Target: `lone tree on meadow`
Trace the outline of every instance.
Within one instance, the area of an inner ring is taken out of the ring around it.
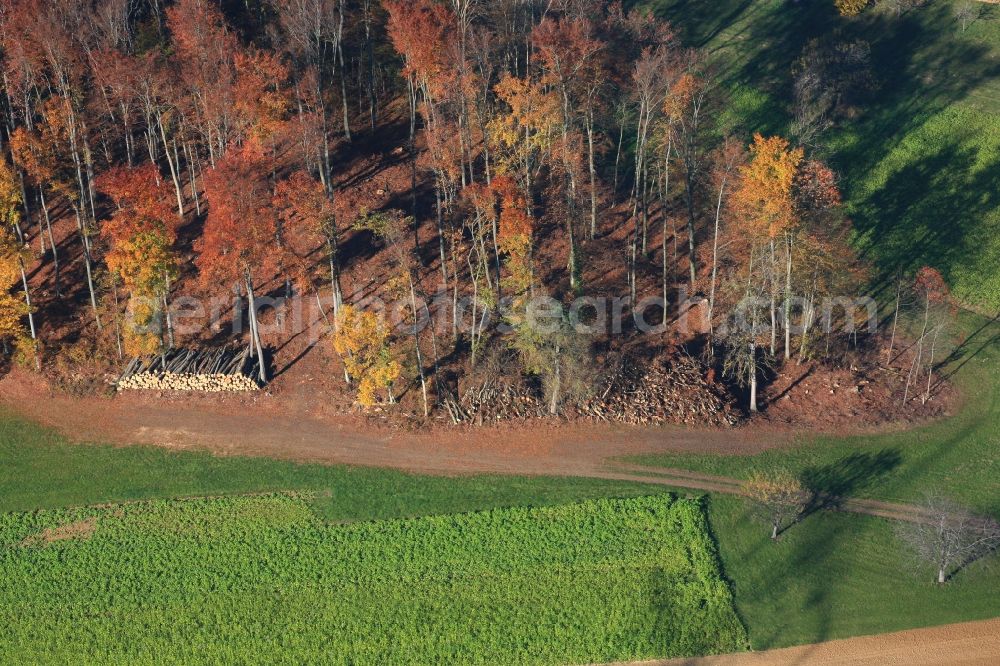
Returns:
[[[922,519],[918,521],[901,523],[898,528],[899,536],[921,563],[934,566],[937,571],[937,582],[942,585],[961,568],[987,555],[1000,547],[1000,523],[990,517],[979,516],[948,498],[930,493],[919,505]]]
[[[768,473],[755,473],[742,486],[743,494],[753,501],[760,517],[768,523],[771,528],[771,539],[776,541],[783,528],[796,521],[802,513],[809,499],[809,494],[799,479],[784,471]]]

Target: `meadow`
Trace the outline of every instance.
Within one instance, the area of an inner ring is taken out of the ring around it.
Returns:
[[[98,444],[74,445],[57,433],[20,418],[8,411],[0,411],[0,513],[83,506],[153,499],[195,497],[283,491],[307,492],[310,505],[325,521],[342,522],[464,512],[507,506],[544,506],[602,497],[631,497],[659,491],[656,486],[593,479],[483,475],[451,477],[417,475],[395,470],[336,465],[306,464],[252,457],[221,457],[202,451],[171,452],[157,447],[134,446],[124,447]]]
[[[395,530],[417,521],[397,519],[436,515],[435,524],[452,521],[450,514],[528,506],[560,512],[566,504],[600,498],[639,498],[664,491],[663,487],[588,479],[477,476],[446,478],[406,474],[390,470],[302,464],[256,458],[216,457],[206,453],[169,451],[152,447],[120,447],[68,443],[57,434],[6,414],[0,422],[0,520],[5,526],[4,558],[10,558],[10,546],[53,526],[71,524],[100,518],[89,541],[57,543],[27,554],[44,558],[63,575],[85,555],[89,565],[111,566],[108,586],[121,578],[106,558],[126,547],[118,541],[127,525],[145,525],[125,560],[148,571],[179,546],[163,547],[170,534],[157,536],[150,525],[170,525],[188,549],[194,539],[206,547],[243,548],[233,571],[266,569],[279,561],[271,539],[277,529],[296,548],[315,548],[336,525],[382,525]],[[895,537],[890,521],[848,514],[815,513],[772,543],[767,526],[757,520],[752,506],[740,498],[713,495],[704,500],[710,534],[751,646],[756,650],[843,637],[990,617],[1000,614],[1000,571],[995,557],[965,569],[946,587],[934,585],[931,571],[913,564]],[[211,608],[211,596],[229,594],[236,582],[224,561],[211,556],[190,578],[159,577],[142,592],[165,604],[181,595],[194,595]],[[292,604],[297,593],[278,596],[274,585],[260,595],[274,627],[297,621],[285,613],[301,610]],[[980,458],[960,471],[978,488],[991,479],[987,443],[983,443]],[[98,622],[116,606],[90,578],[95,603],[79,619]],[[911,466],[912,474],[959,478],[948,468],[954,461]],[[974,424],[983,417],[970,411],[959,416],[955,431],[956,460],[963,457],[962,423]],[[587,583],[603,596],[619,570],[613,567]],[[825,448],[812,448],[813,455],[848,456],[847,443],[830,440]],[[384,608],[379,597],[357,600],[357,612],[375,615]],[[54,618],[73,609],[54,592],[46,605]],[[22,648],[65,629],[55,626],[22,638]],[[919,443],[920,433],[898,435],[900,447]],[[224,497],[206,501],[196,496],[241,495],[264,492],[266,497]],[[645,539],[651,532],[637,529],[632,521],[628,539]],[[271,550],[253,550],[261,534],[268,535]],[[519,538],[527,547],[539,541],[542,531]],[[462,599],[461,590],[441,588],[434,592]],[[85,648],[77,642],[66,648],[68,658]],[[445,547],[440,568],[456,559]],[[579,552],[573,540],[560,558]],[[239,537],[225,545],[220,539],[221,532]],[[103,524],[109,540],[95,541]],[[258,625],[255,640],[263,641],[265,630]],[[524,604],[543,604],[544,598],[530,598]],[[305,610],[303,618],[316,619],[314,610]],[[17,566],[27,564],[21,549]]]
[[[98,508],[5,514],[0,520],[0,654],[19,662],[182,663],[192,662],[393,664],[414,663],[584,663],[745,650],[747,636],[722,578],[701,502],[662,495],[623,500],[597,500],[547,508],[514,508],[445,516],[332,525],[318,518],[302,496],[282,495],[146,502]]]

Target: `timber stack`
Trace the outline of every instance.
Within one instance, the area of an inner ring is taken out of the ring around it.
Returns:
[[[251,355],[251,346],[241,350],[228,347],[208,350],[198,349],[179,349],[153,357],[135,357],[117,381],[117,390],[154,390],[216,392],[243,392],[259,390],[261,386],[257,380],[260,359]]]

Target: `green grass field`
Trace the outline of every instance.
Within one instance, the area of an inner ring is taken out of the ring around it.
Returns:
[[[947,586],[935,585],[933,569],[917,563],[901,545],[890,521],[859,515],[826,512],[815,514],[787,530],[778,542],[771,542],[768,527],[757,520],[751,507],[741,498],[712,495],[709,501],[709,513],[727,577],[732,583],[739,613],[748,627],[753,648],[757,650],[1000,616],[1000,562],[996,557],[979,561],[957,573]]]
[[[729,588],[723,581],[701,502],[662,495],[626,500],[599,500],[541,509],[514,508],[448,516],[330,525],[320,520],[299,497],[277,495],[205,500],[156,501],[97,509],[6,514],[0,520],[0,653],[18,662],[183,663],[197,662],[391,664],[413,663],[544,664],[587,663],[738,651],[747,647],[746,633],[735,613]],[[72,538],[52,539],[65,526],[88,526]]]
[[[224,529],[244,530],[241,522],[253,516],[232,512],[228,503],[154,501],[185,496],[297,492],[287,511],[277,513],[309,528],[285,533],[292,542],[312,543],[304,538],[329,525],[378,519],[454,513],[515,506],[554,506],[588,498],[644,496],[664,490],[658,487],[583,479],[549,479],[481,476],[456,478],[425,477],[387,470],[301,465],[264,459],[214,457],[207,454],[149,448],[68,444],[50,431],[19,421],[8,414],[0,423],[0,523],[38,526],[95,515],[115,516],[120,507],[34,513],[36,509],[153,499],[153,504],[127,505],[120,509],[131,515],[184,507],[215,507],[221,509],[211,521],[202,510],[187,522],[196,529],[204,527],[206,539]],[[996,560],[987,560],[961,572],[947,587],[931,585],[931,572],[912,565],[894,536],[891,522],[847,514],[817,514],[789,530],[777,545],[769,540],[766,526],[754,520],[750,507],[741,499],[713,495],[707,504],[711,531],[753,649],[759,649],[1000,615],[1000,574]],[[224,564],[202,570],[204,589],[225,591],[230,580]],[[145,591],[164,599],[190,589],[169,578]],[[233,561],[239,566],[266,566],[265,559],[248,550]],[[973,478],[989,454],[984,444],[983,459],[963,469]],[[98,601],[92,610],[95,617],[110,611]],[[274,623],[292,622],[274,608]],[[913,466],[914,477],[933,467]],[[136,552],[157,552],[138,542]],[[956,458],[961,459],[964,440],[958,440]],[[600,581],[591,582],[598,591],[606,589]],[[958,417],[976,423],[975,414]]]
[[[657,491],[657,487],[610,481],[566,478],[532,478],[482,475],[457,477],[419,476],[391,470],[359,467],[312,465],[250,457],[218,457],[206,452],[171,452],[155,447],[118,447],[102,445],[69,445],[60,435],[7,413],[0,413],[0,512],[28,511],[43,508],[60,508],[137,500],[283,491],[311,492],[311,503],[321,517],[331,521],[352,521],[461,512],[504,506],[561,504],[587,498],[635,496]]]
[[[897,17],[886,2],[851,20],[838,17],[831,1],[789,3],[782,0],[720,0],[711,3],[688,0],[651,0],[644,3],[672,22],[686,44],[705,49],[730,97],[720,124],[745,133],[788,134],[791,117],[793,67],[811,39],[830,44],[862,41],[870,45],[873,88],[824,137],[817,151],[841,173],[846,206],[855,227],[859,249],[876,269],[876,287],[899,271],[910,272],[929,264],[944,273],[956,295],[965,302],[994,312],[1000,309],[1000,127],[1000,6],[982,5],[982,17],[962,32],[953,14],[959,0],[938,0]]]

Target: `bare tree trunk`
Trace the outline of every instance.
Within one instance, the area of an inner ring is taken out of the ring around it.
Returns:
[[[197,187],[197,175],[195,162],[193,157],[194,152],[186,141],[183,145],[184,153],[188,166],[191,194],[195,204],[196,210],[196,215],[201,216],[201,211],[200,199]]]
[[[696,254],[695,221],[695,204],[693,188],[694,174],[689,167],[686,171],[686,197],[688,213],[688,253],[690,288],[692,293],[694,293],[696,282],[697,265]]]
[[[92,308],[98,330],[102,328],[96,297],[96,292],[93,279],[92,262],[89,243],[82,219],[80,211],[78,206],[74,206],[78,228],[82,241],[86,276]]]
[[[714,223],[712,261],[712,265],[710,283],[708,316],[709,334],[709,354],[712,354],[712,345],[714,342],[714,310],[716,293],[718,270],[718,251],[720,230],[721,214],[729,172],[727,171],[723,177],[720,186]]]
[[[925,404],[930,400],[932,388],[932,383],[937,342],[941,329],[937,327],[932,338],[929,362],[928,361],[927,385],[923,403]]]
[[[438,177],[435,187],[436,213],[439,243],[439,251],[443,284],[443,288],[447,289],[448,283],[448,275],[446,254],[446,240],[444,226],[442,194],[440,183],[441,179]]]
[[[56,295],[61,298],[62,294],[61,289],[60,270],[57,245],[54,238],[48,207],[44,194],[43,188],[39,187],[39,194],[40,204],[42,209],[46,227],[46,231],[52,251],[54,279]]]
[[[619,139],[617,143],[617,147],[614,172],[614,181],[612,193],[612,198],[613,205],[617,203],[618,188],[619,182],[619,168],[625,130],[626,121],[625,114],[623,113],[621,122]]]
[[[115,331],[118,355],[119,360],[122,360],[124,355],[121,327],[119,313],[120,315],[120,306],[117,289],[116,281],[112,281],[112,290],[115,310],[114,311],[114,317]]]
[[[423,404],[424,418],[429,417],[429,410],[427,386],[423,365],[422,353],[420,348],[418,324],[419,319],[416,302],[414,285],[412,275],[408,273],[409,289],[410,293],[411,307],[414,323],[413,334],[416,353],[417,365],[418,372],[421,385]]]
[[[897,290],[894,313],[891,337],[887,357],[887,365],[891,363],[894,346],[897,330],[899,316],[901,299],[902,281],[901,277],[897,277]]]
[[[552,393],[549,410],[550,414],[554,416],[558,414],[558,410],[559,398],[561,390],[561,365],[559,361],[560,357],[560,347],[557,342],[555,357],[554,368],[554,384],[552,388]]]
[[[340,83],[342,99],[343,115],[343,122],[345,137],[349,143],[352,141],[352,136],[350,126],[348,102],[347,102],[346,79],[342,45],[338,42],[337,50],[338,54],[340,73]],[[343,14],[341,13],[341,21],[343,21]]]
[[[792,284],[792,238],[789,233],[786,237],[786,276],[785,293],[784,316],[784,338],[785,348],[784,352],[785,360],[790,360],[791,356],[791,328],[790,324],[791,310]]]
[[[415,252],[419,258],[420,251],[417,216],[417,158],[415,144],[417,101],[417,89],[413,80],[409,76],[408,83],[410,119],[409,136],[409,149],[411,157],[411,216],[413,220],[413,235]]]
[[[267,381],[267,375],[262,345],[260,337],[256,309],[256,305],[252,278],[248,270],[245,275],[245,285],[247,289],[248,302],[249,306],[249,318],[251,329],[251,337],[258,361],[258,377],[263,384]]]
[[[19,265],[22,279],[23,291],[26,304],[29,327],[31,337],[35,351],[35,364],[37,370],[41,370],[41,364],[38,352],[38,341],[35,324],[29,287],[23,260],[19,260]]]
[[[596,172],[594,156],[594,140],[593,111],[589,110],[587,116],[588,157],[589,161],[591,211],[590,239],[592,240],[596,237],[597,223],[597,203]]]
[[[803,314],[803,331],[801,337],[798,363],[800,366],[805,358],[810,331],[814,321],[815,313],[816,281],[814,276],[813,286],[806,306],[806,310]]]
[[[178,214],[181,219],[184,216],[183,195],[178,173],[179,165],[175,165],[162,121],[162,115],[157,112],[157,123],[160,130],[160,134],[163,142],[165,155],[167,159],[173,182],[175,187],[178,209]]]
[[[776,267],[775,269],[776,255],[775,244],[772,238],[770,244],[771,259],[770,278],[770,317],[771,321],[770,336],[770,352],[772,356],[776,353],[777,341],[777,312],[775,278]]]

